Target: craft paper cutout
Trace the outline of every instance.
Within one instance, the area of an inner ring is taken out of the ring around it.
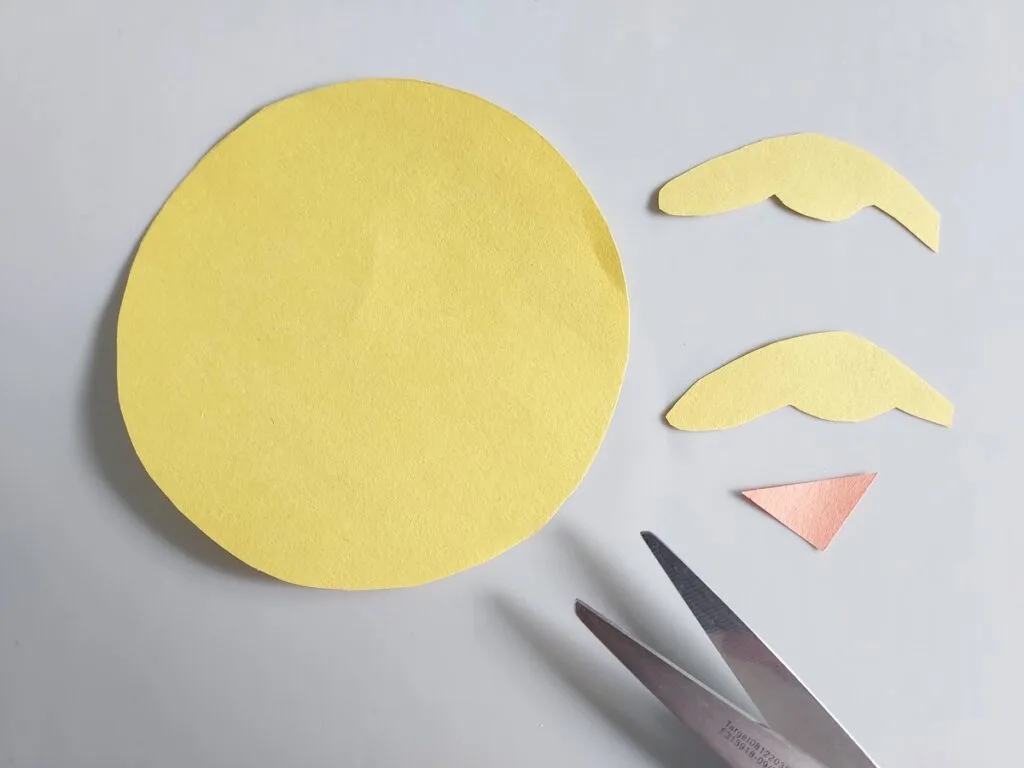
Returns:
[[[847,332],[822,332],[786,339],[755,350],[725,365],[700,379],[679,399],[666,416],[668,423],[681,430],[700,431],[725,429],[737,426],[788,405],[818,418],[840,422],[857,422],[867,420],[892,409],[898,409],[916,417],[944,426],[952,425],[953,405],[897,358],[863,338]]]
[[[761,488],[743,491],[742,495],[815,547],[818,551],[826,549],[874,480],[877,472],[801,483]]]
[[[875,206],[895,219],[933,251],[937,251],[939,243],[939,213],[906,179],[877,157],[854,145],[819,134],[800,133],[759,141],[705,162],[669,181],[659,191],[659,207],[665,213],[682,216],[700,216],[727,212],[759,203],[773,196],[789,209],[808,217],[830,222],[846,219],[867,206]]]
[[[477,97],[433,84],[402,80],[371,80],[328,86],[262,108],[214,147],[175,190],[149,228],[132,266],[120,312],[117,343],[119,400],[131,440],[149,474],[182,512],[219,544],[253,567],[296,585],[353,589],[411,586],[440,578],[493,558],[541,528],[581,480],[605,433],[624,374],[628,337],[627,293],[619,257],[607,225],[585,186],[555,149],[519,118]]]

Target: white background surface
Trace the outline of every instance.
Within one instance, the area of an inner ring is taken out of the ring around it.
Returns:
[[[1020,506],[1024,257],[1020,242],[1024,6],[1015,0],[811,2],[374,2],[74,2],[0,3],[0,766],[712,766],[714,761],[574,620],[572,598],[583,597],[731,696],[736,688],[637,536],[642,527],[658,531],[787,660],[884,767],[1018,764],[1023,516]],[[231,560],[177,513],[146,478],[128,443],[115,401],[114,322],[127,263],[139,237],[169,192],[214,141],[257,107],[311,86],[368,76],[405,76],[440,82],[482,95],[531,122],[573,163],[603,209],[621,250],[631,296],[631,353],[623,393],[605,444],[579,490],[541,534],[486,565],[424,588],[380,593],[326,593],[279,584]],[[948,431],[894,412],[860,426],[829,424],[787,410],[722,434],[685,434],[665,427],[661,414],[692,380],[743,351],[781,337],[828,328],[859,332],[901,357],[956,404],[956,425]],[[653,213],[650,196],[667,178],[704,159],[761,137],[804,129],[852,140],[888,161],[915,183],[942,213],[942,248],[936,256],[876,210],[832,226],[810,222],[769,203],[726,216],[686,221]],[[740,488],[872,470],[880,477],[830,550],[822,555],[733,495]]]

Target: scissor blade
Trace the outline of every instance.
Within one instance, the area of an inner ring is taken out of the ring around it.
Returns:
[[[777,766],[781,768],[823,768],[820,763],[787,742],[770,729],[752,719],[721,696],[628,635],[578,599],[575,613],[588,628],[627,668],[650,691],[680,720],[692,729],[732,768],[756,768],[760,766]]]
[[[789,669],[726,604],[657,537],[649,532],[642,532],[644,540],[706,633],[759,710],[770,727],[830,768],[878,768],[838,722]]]

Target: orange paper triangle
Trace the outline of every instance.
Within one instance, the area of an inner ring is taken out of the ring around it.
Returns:
[[[824,550],[831,542],[875,478],[877,473],[866,473],[816,481],[755,489],[743,491],[742,495],[800,536],[819,550]]]

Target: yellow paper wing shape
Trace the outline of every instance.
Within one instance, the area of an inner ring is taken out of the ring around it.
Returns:
[[[896,357],[863,338],[847,332],[823,332],[786,339],[755,350],[727,364],[698,380],[679,400],[667,414],[667,421],[679,430],[704,431],[732,428],[786,406],[792,406],[815,417],[836,422],[857,422],[867,420],[894,408],[943,426],[951,426],[953,417],[953,405]]]
[[[147,471],[179,509],[216,542],[250,565],[283,580],[307,586],[357,589],[409,586],[439,579],[494,557],[540,529],[580,481],[604,437],[624,373],[628,341],[627,293],[617,249],[598,207],[568,163],[531,126],[483,99],[441,86],[406,80],[366,80],[321,88],[279,101],[257,112],[211,150],[176,189],[148,229],[131,268],[118,322],[118,396],[130,437]]]
[[[899,222],[933,251],[939,247],[939,214],[921,193],[905,178],[877,157],[854,145],[819,134],[801,133],[762,140],[702,163],[665,184],[659,192],[659,207],[665,213],[682,216],[700,216],[726,212],[756,204],[774,196],[788,208],[805,216],[825,221],[842,221],[868,206],[877,207]]]

